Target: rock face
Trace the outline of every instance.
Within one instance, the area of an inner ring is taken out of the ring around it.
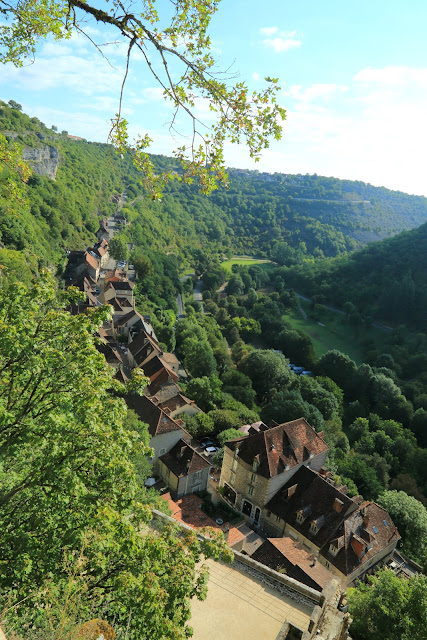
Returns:
[[[36,148],[24,146],[22,153],[22,157],[33,169],[38,174],[47,176],[54,180],[56,175],[57,170],[59,163],[59,153],[57,148],[44,145],[40,147]]]

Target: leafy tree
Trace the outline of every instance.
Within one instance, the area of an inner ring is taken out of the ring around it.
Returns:
[[[201,413],[193,415],[184,414],[180,414],[180,418],[184,420],[186,426],[186,430],[195,438],[200,438],[206,436],[208,436],[214,432],[214,427],[215,427],[213,419],[208,415],[204,413]]]
[[[13,100],[9,100],[8,104],[10,108],[15,109],[21,111],[22,111],[22,105]]]
[[[305,401],[302,397],[300,391],[281,391],[274,395],[271,401],[265,404],[261,411],[261,417],[263,421],[267,423],[272,420],[281,423],[305,417],[312,426],[316,428],[322,428],[324,421],[322,414],[317,407]]]
[[[427,636],[427,578],[423,575],[416,575],[408,580],[398,577],[390,569],[382,569],[376,574],[369,577],[367,582],[359,582],[357,587],[348,590],[349,611],[353,620],[350,630],[352,637],[356,640],[371,640],[375,638],[379,640],[390,640],[390,633],[397,640],[421,640]]]
[[[228,295],[242,295],[244,292],[244,285],[240,274],[236,274],[231,277],[228,282],[227,286],[226,291]]]
[[[242,433],[239,429],[231,428],[228,429],[221,432],[217,435],[217,438],[221,446],[223,447],[226,442],[233,439],[242,437],[246,434]]]
[[[256,350],[249,353],[238,365],[238,369],[250,378],[260,401],[265,400],[272,395],[273,390],[281,389],[289,384],[293,375],[288,366],[288,362],[285,357],[270,350]]]
[[[223,388],[223,392],[230,394],[237,400],[241,402],[251,409],[254,406],[256,394],[252,387],[252,384],[250,378],[241,372],[235,369],[230,369],[222,375]]]
[[[378,504],[383,507],[389,512],[403,539],[405,551],[416,560],[423,564],[427,563],[427,509],[423,504],[413,497],[402,491],[390,490],[392,491],[385,491],[378,499]]]
[[[194,339],[190,338],[185,341],[184,348],[185,355],[184,360],[184,365],[189,374],[198,378],[211,376],[217,371],[216,363],[212,348],[207,340],[198,341]]]
[[[221,397],[221,382],[216,375],[209,376],[211,377],[205,376],[191,379],[186,387],[186,394],[195,401],[198,406],[204,411],[209,411],[215,408]]]
[[[316,364],[314,371],[317,375],[329,377],[342,389],[346,392],[351,391],[353,379],[357,369],[356,364],[346,355],[336,350],[332,350],[323,355]]]
[[[213,410],[208,413],[209,417],[212,418],[215,424],[215,432],[220,432],[241,426],[241,421],[238,414],[230,410],[226,410],[216,409],[218,410]]]
[[[113,380],[114,373],[96,349],[94,335],[102,323],[110,318],[108,307],[94,308],[83,314],[71,315],[64,308],[82,297],[75,289],[59,294],[49,273],[42,273],[34,285],[11,284],[0,296],[0,366],[2,373],[0,396],[1,447],[2,455],[0,505],[1,546],[0,577],[0,603],[2,610],[7,608],[6,623],[17,629],[29,618],[33,629],[43,630],[51,605],[60,609],[65,607],[70,563],[84,550],[84,602],[77,614],[81,621],[89,610],[94,617],[105,616],[118,627],[127,627],[129,639],[160,639],[171,635],[182,640],[188,636],[186,625],[190,615],[189,602],[191,597],[205,597],[207,572],[196,568],[203,554],[229,557],[221,540],[215,537],[200,543],[194,533],[183,533],[175,526],[160,522],[157,532],[150,528],[151,509],[138,500],[144,490],[136,475],[140,457],[148,454],[146,426],[127,413],[125,404],[119,395],[124,386]],[[141,393],[148,380],[136,369],[127,390]],[[49,607],[40,611],[39,603],[47,600]]]
[[[378,496],[383,491],[383,487],[374,468],[364,459],[363,455],[351,451],[346,457],[337,461],[338,473],[353,480],[359,491],[366,499],[375,500]]]
[[[147,276],[150,276],[153,272],[153,267],[152,263],[148,257],[140,255],[138,255],[133,258],[133,264],[136,272],[138,276],[138,278],[142,279]]]
[[[249,340],[257,335],[261,335],[261,327],[259,322],[254,319],[241,317],[237,317],[232,319],[232,326],[235,326],[242,338],[246,340]]]
[[[424,448],[427,447],[427,411],[423,408],[419,407],[414,413],[411,425],[411,429],[414,433],[417,439],[419,445]]]
[[[115,235],[109,242],[108,251],[111,257],[116,260],[120,261],[122,260],[127,261],[129,257],[129,250],[126,238],[122,235]]]
[[[177,122],[187,118],[192,138],[189,144],[178,148],[175,153],[184,163],[184,179],[190,183],[197,174],[202,188],[208,193],[215,185],[216,178],[225,182],[223,148],[227,139],[233,142],[245,141],[252,157],[258,157],[262,149],[267,148],[270,136],[280,140],[281,134],[280,120],[285,118],[285,111],[276,103],[277,79],[268,77],[265,91],[249,93],[247,85],[242,81],[230,86],[231,75],[214,73],[215,60],[212,55],[210,39],[207,32],[210,21],[218,6],[217,0],[202,0],[196,3],[178,0],[172,14],[156,0],[141,6],[140,11],[126,10],[122,4],[105,2],[93,4],[79,0],[55,0],[47,5],[31,5],[27,8],[4,2],[0,6],[6,22],[0,33],[1,61],[21,66],[23,59],[34,57],[38,41],[51,35],[56,39],[67,38],[76,30],[83,31],[91,20],[105,25],[128,44],[128,61],[138,49],[155,81],[163,88],[165,100],[173,102],[171,118]],[[123,92],[122,88],[119,111],[113,121],[110,138],[122,153],[130,150],[135,164],[145,170],[150,186],[156,181],[153,164],[145,151],[151,142],[148,135],[140,136],[133,146],[128,143],[127,121],[121,115]],[[209,102],[211,111],[216,114],[216,121],[208,134],[199,125],[194,106],[194,95]],[[176,74],[171,69],[173,65],[179,67]],[[152,196],[157,198],[158,192],[153,188]],[[165,171],[159,183],[168,175]]]

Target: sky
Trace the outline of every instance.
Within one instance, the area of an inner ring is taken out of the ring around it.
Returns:
[[[246,81],[250,89],[262,90],[265,76],[279,77],[280,89],[278,101],[287,111],[282,140],[272,142],[258,163],[254,163],[244,146],[226,146],[225,160],[228,166],[269,172],[314,174],[358,180],[414,194],[427,195],[425,156],[427,149],[427,50],[425,36],[427,25],[427,2],[423,0],[361,0],[357,2],[305,0],[222,0],[210,28],[213,50],[219,69],[230,69],[238,81]],[[18,69],[9,64],[0,67],[0,97],[4,100],[14,99],[21,104],[25,112],[72,134],[96,141],[106,142],[111,119],[117,111],[120,88],[123,77],[125,46],[119,42],[103,48],[107,61],[84,36],[73,36],[72,40],[40,43],[33,63]],[[172,140],[169,131],[170,109],[138,51],[132,58],[124,95],[123,115],[128,119],[131,135],[148,133],[153,140],[151,151],[171,155],[173,149],[187,141],[187,137],[176,136]],[[114,34],[90,22],[84,28],[96,43],[115,42]],[[196,107],[198,115],[209,125],[211,115],[205,103],[200,102]]]

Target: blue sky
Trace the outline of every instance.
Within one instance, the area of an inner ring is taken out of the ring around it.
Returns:
[[[286,173],[312,173],[359,180],[412,193],[427,195],[424,157],[427,149],[427,50],[425,38],[427,24],[427,3],[423,0],[409,0],[406,4],[390,0],[347,2],[340,0],[302,0],[298,3],[285,0],[223,0],[210,29],[215,54],[222,68],[231,68],[254,89],[261,89],[266,75],[280,77],[280,102],[287,111],[283,140],[272,143],[259,163],[254,164],[243,146],[226,148],[226,162],[230,166]],[[112,67],[80,36],[69,41],[45,42],[40,46],[34,64],[18,69],[8,65],[2,68],[0,76],[0,97],[19,101],[27,113],[38,117],[44,122],[91,140],[105,141],[109,130],[109,120],[117,110],[118,94],[123,71],[124,47],[119,44],[106,49]],[[153,139],[152,151],[169,154],[183,139],[171,140],[168,131],[169,111],[140,57],[135,55],[125,93],[125,114],[131,124],[131,134],[148,132]],[[95,24],[88,27],[91,35],[98,43],[111,38],[109,31],[102,31]],[[209,121],[207,105],[200,103],[197,112]]]

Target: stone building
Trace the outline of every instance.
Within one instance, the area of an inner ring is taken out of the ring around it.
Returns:
[[[220,482],[225,500],[247,517],[249,522],[257,526],[261,525],[261,514],[265,505],[298,470],[303,464],[319,471],[325,462],[328,448],[323,438],[323,433],[317,433],[305,419],[301,418],[281,425],[227,442],[224,449],[224,457],[221,472]]]

